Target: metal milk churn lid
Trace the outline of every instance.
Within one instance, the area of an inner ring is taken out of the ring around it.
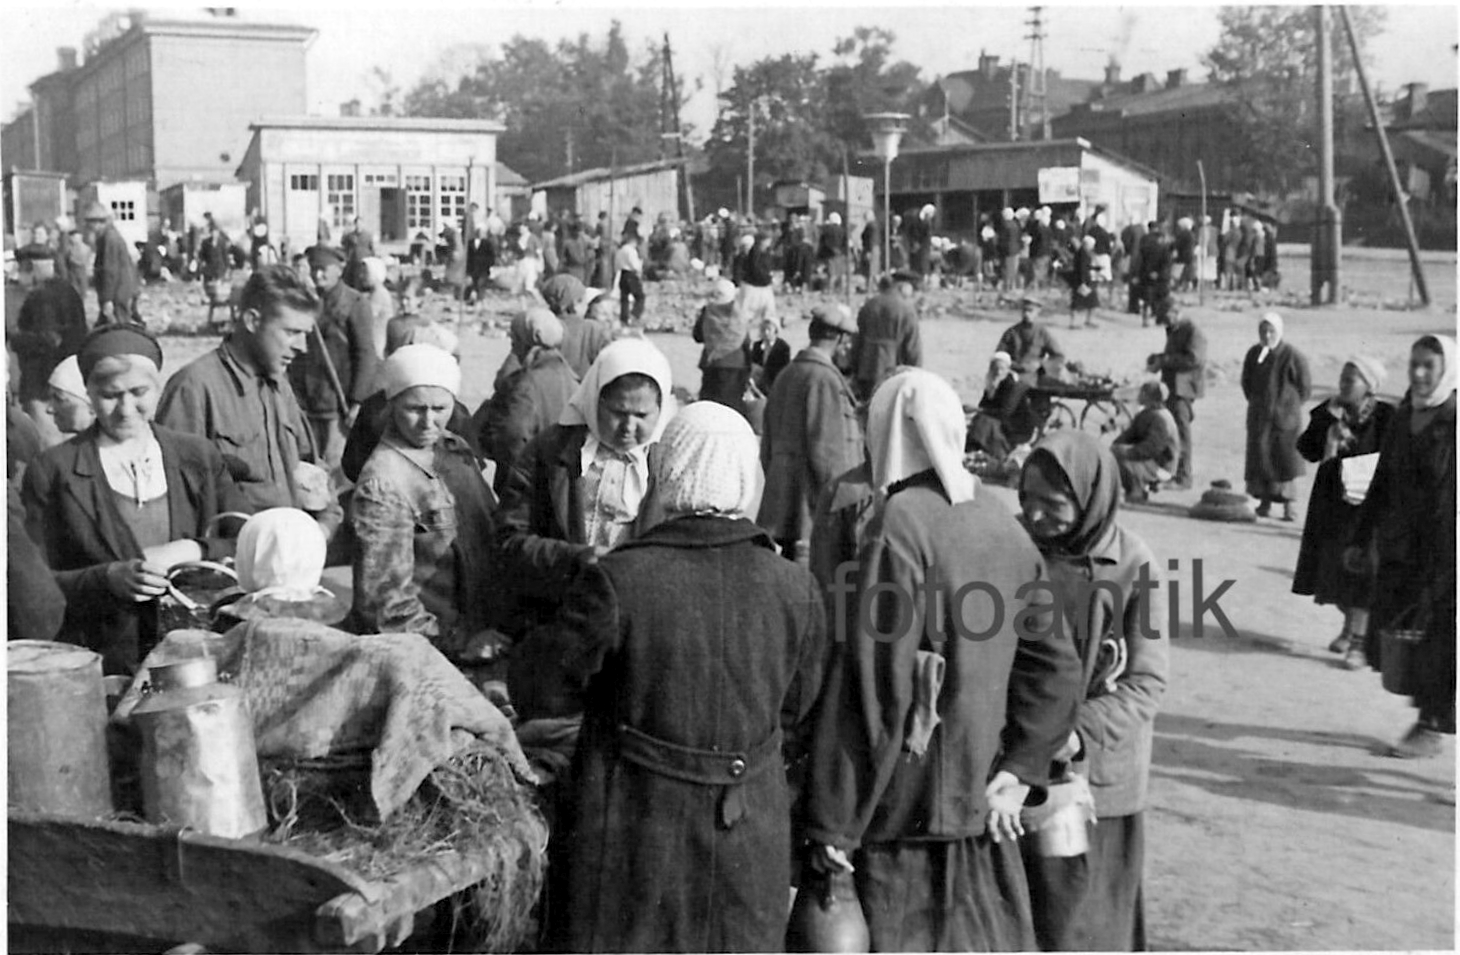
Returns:
[[[150,691],[130,715],[142,736],[141,772],[145,815],[149,821],[174,825],[217,836],[237,838],[261,832],[267,825],[251,719],[241,689],[218,682],[216,663],[210,658],[198,658],[149,667]]]

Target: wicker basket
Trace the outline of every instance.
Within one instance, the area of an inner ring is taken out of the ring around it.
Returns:
[[[1412,695],[1415,690],[1412,661],[1414,653],[1425,636],[1424,615],[1421,604],[1415,604],[1400,613],[1389,626],[1379,630],[1380,646],[1380,662],[1383,689],[1397,695]]]

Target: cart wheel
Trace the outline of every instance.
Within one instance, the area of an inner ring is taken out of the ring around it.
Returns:
[[[1080,418],[1080,428],[1090,430],[1095,430],[1102,435],[1109,433],[1119,433],[1131,422],[1130,414],[1122,404],[1109,404],[1102,402],[1090,402],[1086,406]]]
[[[1063,429],[1072,429],[1077,427],[1077,420],[1074,411],[1067,405],[1061,402],[1055,402],[1045,423],[1044,430],[1049,431]]]

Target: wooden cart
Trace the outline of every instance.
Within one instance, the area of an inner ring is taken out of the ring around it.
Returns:
[[[278,952],[377,952],[400,944],[413,933],[416,913],[490,876],[493,861],[446,852],[389,878],[374,882],[341,866],[290,848],[255,840],[224,839],[155,825],[72,818],[10,811],[8,825],[8,915],[11,951],[66,950],[136,951],[140,942],[157,942],[157,952],[180,943],[196,943],[215,951]]]

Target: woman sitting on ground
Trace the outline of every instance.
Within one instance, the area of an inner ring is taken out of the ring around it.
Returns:
[[[1144,820],[1155,717],[1168,680],[1169,637],[1161,569],[1145,542],[1116,523],[1120,483],[1115,460],[1093,435],[1066,429],[1043,438],[1033,449],[1020,477],[1020,502],[1025,526],[1045,560],[1056,603],[1074,637],[1085,677],[1074,731],[1057,760],[1074,760],[1072,769],[1090,780],[1097,818],[1085,855],[1069,858],[1040,856],[1031,837],[1022,840],[1039,946],[1044,951],[1141,951],[1146,948],[1143,891]]]
[[[1297,450],[1306,460],[1317,464],[1292,589],[1295,594],[1312,596],[1318,605],[1335,604],[1344,614],[1341,632],[1329,646],[1330,651],[1344,655],[1344,665],[1351,669],[1363,667],[1374,581],[1372,573],[1350,573],[1343,565],[1343,553],[1357,527],[1361,504],[1347,500],[1343,477],[1344,460],[1355,456],[1378,454],[1395,416],[1395,406],[1377,399],[1376,393],[1386,377],[1384,366],[1372,358],[1354,357],[1340,371],[1337,394],[1312,410],[1308,427],[1298,439]]]
[[[249,510],[212,442],[196,436],[171,431],[151,423],[161,389],[162,349],[156,340],[138,327],[110,325],[96,330],[83,344],[77,358],[95,416],[94,424],[75,438],[42,453],[25,472],[22,491],[29,535],[40,547],[66,599],[66,619],[59,639],[80,644],[102,654],[105,673],[131,674],[161,636],[158,598],[168,591],[167,573],[177,564],[231,555],[234,543],[214,536],[214,518],[224,512]]]
[[[1116,438],[1111,450],[1119,465],[1119,475],[1127,503],[1141,503],[1146,501],[1152,488],[1162,482],[1170,479],[1179,457],[1180,439],[1175,420],[1165,406],[1167,394],[1164,384],[1159,381],[1147,381],[1140,388],[1138,398],[1140,409],[1128,427]]]
[[[450,659],[474,663],[491,656],[496,642],[490,630],[496,577],[490,547],[494,536],[493,501],[476,457],[465,441],[445,428],[462,381],[459,366],[450,354],[432,345],[409,345],[398,350],[382,365],[381,376],[390,410],[385,434],[362,471],[351,502],[351,518],[358,546],[353,575],[355,629],[365,633],[411,632],[425,636]]]
[[[1004,460],[1014,448],[1029,441],[1037,428],[1037,418],[1030,395],[1030,386],[1013,373],[1012,358],[1007,352],[1000,351],[994,353],[989,365],[984,391],[976,415],[969,426],[968,449],[982,451],[999,460]]]

